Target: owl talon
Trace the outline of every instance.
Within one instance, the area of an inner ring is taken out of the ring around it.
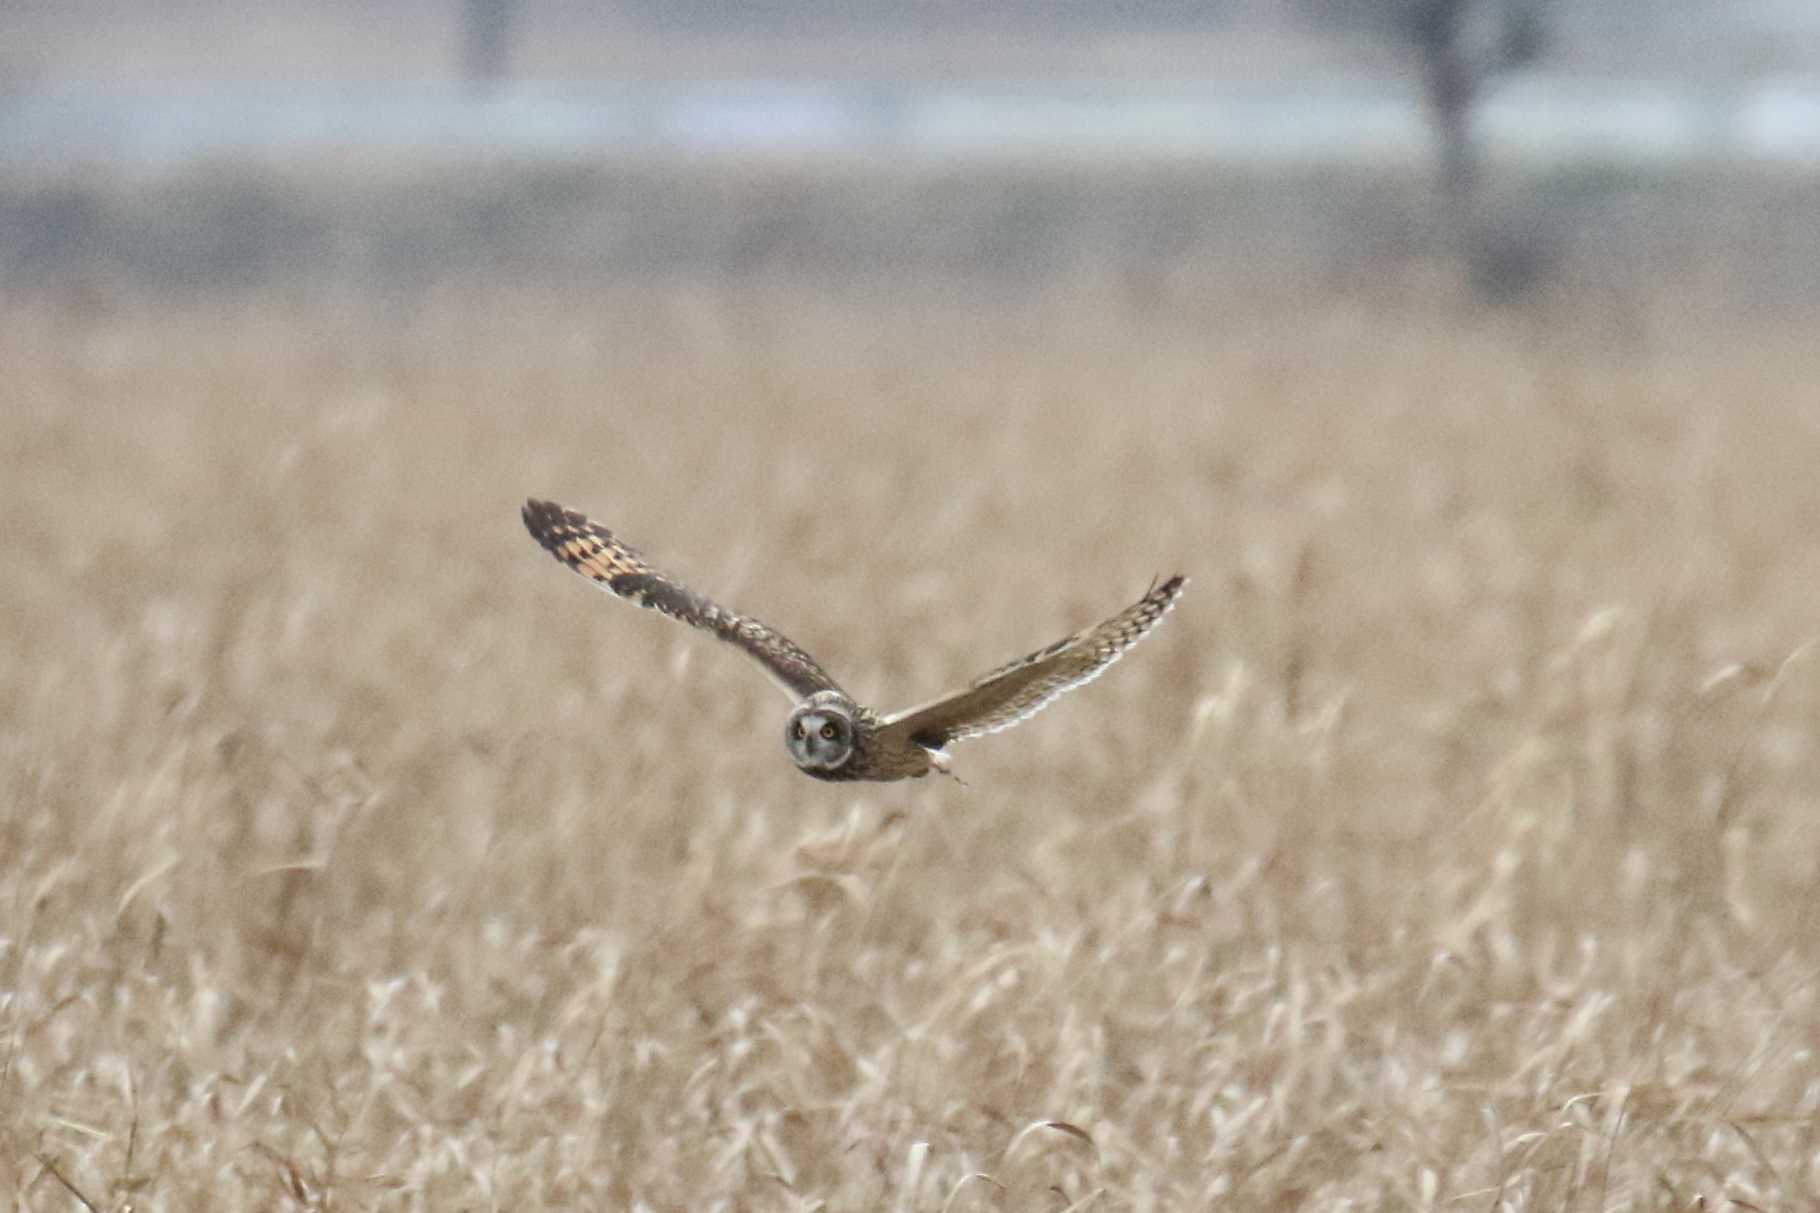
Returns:
[[[945,750],[937,748],[926,748],[931,768],[938,773],[953,779],[963,787],[971,787],[965,780],[961,779],[952,769],[952,758]]]

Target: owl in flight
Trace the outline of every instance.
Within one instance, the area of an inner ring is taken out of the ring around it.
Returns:
[[[1140,600],[1105,621],[983,675],[963,689],[926,704],[884,716],[850,698],[807,651],[762,622],[726,609],[658,572],[606,528],[558,504],[532,499],[522,508],[523,521],[534,538],[559,561],[619,597],[711,633],[747,652],[796,704],[786,723],[785,744],[798,769],[817,779],[889,781],[948,771],[947,744],[1007,728],[1033,715],[1063,693],[1093,680],[1152,629],[1173,606],[1186,581],[1180,574],[1152,587]]]

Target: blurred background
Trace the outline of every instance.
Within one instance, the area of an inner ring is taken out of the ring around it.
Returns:
[[[32,1208],[1085,1208],[1809,1208],[1820,1206],[1820,740],[1820,340],[1820,5],[1811,0],[625,0],[5,1],[0,4],[0,1188]],[[608,602],[539,552],[517,517],[530,494],[597,514],[666,571],[787,631],[867,703],[914,704],[1120,608],[1161,573],[1193,579],[1169,621],[1106,677],[1013,731],[955,748],[960,784],[820,785],[792,770],[780,744],[785,705],[747,664],[697,633]]]
[[[1711,263],[1715,225],[1753,286],[1777,292],[1816,280],[1810,178],[1820,158],[1820,10],[1799,0],[1159,0],[1118,3],[582,3],[577,0],[391,0],[386,4],[24,3],[0,12],[0,270],[14,283],[74,274],[184,288],[284,275],[402,282],[478,268],[528,273],[733,272],[786,265],[835,272],[929,269],[1026,276],[1110,266],[1140,292],[1194,291],[1212,277],[1381,277],[1448,258],[1484,299],[1511,300],[1598,260],[1606,285],[1663,255]]]

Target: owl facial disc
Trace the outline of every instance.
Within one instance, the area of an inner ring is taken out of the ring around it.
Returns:
[[[793,711],[786,726],[786,745],[793,760],[800,769],[810,773],[836,771],[847,763],[854,752],[854,728],[851,716],[837,704],[827,701],[833,697],[823,694],[812,697]]]

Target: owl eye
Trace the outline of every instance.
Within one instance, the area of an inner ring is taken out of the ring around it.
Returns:
[[[831,741],[835,739],[837,732],[835,726],[831,723],[825,723],[821,729],[820,734],[823,739]]]
[[[805,734],[804,724],[799,720],[792,725],[792,736],[796,739],[801,740]]]

